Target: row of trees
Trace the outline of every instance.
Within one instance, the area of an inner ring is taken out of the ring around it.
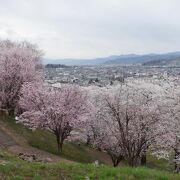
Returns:
[[[143,87],[139,87],[139,84],[130,83],[117,87],[112,87],[111,89],[95,88],[95,92],[90,86],[88,89],[74,86],[64,86],[58,89],[54,89],[37,84],[37,86],[31,85],[29,84],[22,87],[22,95],[19,102],[20,107],[23,108],[24,113],[19,118],[19,122],[20,122],[31,128],[44,128],[54,133],[57,139],[58,149],[60,153],[62,150],[64,140],[71,136],[71,140],[78,139],[71,132],[74,130],[78,132],[83,132],[78,134],[80,142],[84,140],[84,136],[86,136],[86,142],[93,147],[98,149],[98,150],[107,152],[111,158],[114,166],[117,166],[122,160],[126,160],[130,166],[146,165],[146,159],[147,153],[155,154],[157,157],[170,159],[173,152],[174,156],[175,169],[178,171],[179,155],[179,132],[180,128],[179,113],[180,113],[179,88],[169,86],[168,89],[159,85],[152,85],[152,89]]]
[[[63,64],[48,64],[44,66],[46,67],[44,68],[69,68],[71,66],[67,66]]]
[[[166,83],[146,84],[148,87],[142,83],[129,83],[114,87],[104,88],[92,87],[86,88],[82,88],[75,86],[63,86],[60,88],[49,87],[43,83],[42,69],[40,63],[41,51],[34,46],[26,42],[20,43],[14,43],[7,41],[3,41],[0,45],[0,108],[10,113],[18,114],[18,122],[22,123],[31,129],[42,128],[51,132],[56,136],[59,154],[63,147],[63,143],[70,135],[72,139],[77,139],[72,133],[72,131],[80,132],[78,138],[83,141],[85,135],[88,144],[97,149],[108,153],[112,160],[114,166],[117,166],[122,160],[126,160],[130,166],[145,165],[147,153],[152,153],[160,157],[164,157],[169,158],[172,153],[174,153],[174,161],[176,170],[178,171],[178,164],[180,160],[179,144],[180,116],[180,102],[179,98],[180,90],[179,86],[174,83],[170,84]]]

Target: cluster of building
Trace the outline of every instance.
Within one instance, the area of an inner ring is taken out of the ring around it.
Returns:
[[[81,86],[88,86],[95,85],[101,87],[103,87],[109,85],[114,85],[120,83],[122,83],[127,80],[135,78],[144,79],[142,78],[157,79],[161,79],[169,77],[175,78],[179,78],[180,76],[180,68],[178,68],[172,67],[174,68],[166,67],[158,67],[136,66],[128,66],[112,65],[110,66],[68,66],[60,68],[45,68],[45,72],[46,82],[50,84],[77,84]]]

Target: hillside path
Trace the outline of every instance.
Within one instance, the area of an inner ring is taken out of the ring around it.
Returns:
[[[30,146],[24,143],[26,145],[21,145],[23,144],[19,142],[17,142],[22,140],[22,137],[18,137],[18,135],[13,132],[11,132],[1,121],[0,124],[0,148],[4,148],[8,150],[10,152],[16,155],[20,154],[21,153],[25,154],[34,155],[39,159],[51,159],[51,162],[58,162],[71,163],[75,163],[75,162],[68,160],[65,159],[55,155],[51,154],[47,152]]]
[[[17,145],[17,144],[14,139],[10,136],[3,130],[0,128],[0,146],[6,148],[7,148]]]

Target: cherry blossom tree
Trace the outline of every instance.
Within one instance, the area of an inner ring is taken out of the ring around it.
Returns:
[[[111,156],[114,166],[117,166],[119,162],[123,159],[127,160],[128,164],[132,166],[135,166],[139,164],[146,164],[146,153],[155,143],[156,138],[161,136],[166,133],[167,123],[161,123],[165,121],[165,120],[161,113],[161,109],[159,95],[154,92],[144,88],[132,85],[132,86],[123,85],[118,88],[112,89],[104,96],[104,100],[101,104],[100,111],[98,111],[98,116],[96,113],[96,123],[93,124],[100,124],[95,128],[99,127],[98,134],[94,141],[96,145],[107,152]]]
[[[169,119],[167,128],[166,131],[168,132],[158,139],[157,138],[157,143],[159,147],[160,145],[160,150],[156,152],[158,157],[167,159],[171,161],[173,158],[174,168],[176,172],[180,172],[180,88],[179,84],[175,83],[170,83],[169,81],[170,86],[166,88],[166,98],[162,105],[163,107],[164,112],[162,112],[166,114],[167,117],[167,113],[168,114],[170,118]],[[172,159],[172,154],[174,154],[174,156]]]
[[[88,99],[89,104],[88,113],[86,117],[87,118],[86,120],[87,124],[86,129],[86,133],[87,139],[86,144],[89,145],[94,145],[94,142],[99,138],[103,123],[102,125],[100,122],[100,120],[99,115],[101,111],[101,103],[103,103],[102,94],[103,93],[99,91],[99,88],[92,89],[94,88],[91,87],[90,89],[88,86]],[[100,151],[100,147],[101,146],[97,147],[97,143],[96,146]]]
[[[71,134],[72,130],[76,128],[76,129],[84,127],[85,121],[84,116],[87,108],[86,97],[85,93],[78,87],[74,86],[65,86],[56,89],[48,87],[45,87],[41,84],[32,84],[28,83],[22,87],[22,92],[21,90],[22,95],[19,102],[20,105],[23,109],[24,113],[18,118],[18,122],[22,123],[28,127],[33,129],[40,128],[46,129],[52,132],[56,136],[58,148],[58,153],[62,152],[64,140],[68,138]]]
[[[91,142],[98,150],[105,151],[110,157],[112,161],[114,167],[116,167],[124,158],[124,153],[121,146],[119,144],[119,139],[114,133],[114,126],[112,122],[110,121],[104,121],[104,119],[98,118],[96,122],[96,126],[92,126],[92,123],[90,127],[92,128],[92,135]],[[96,130],[95,132],[93,131]]]
[[[153,85],[149,83],[150,85],[148,88],[152,90],[152,88],[157,92],[159,88],[160,89],[162,90],[157,93],[158,94],[158,98],[155,98],[155,102],[157,103],[161,110],[160,113],[161,122],[159,128],[163,129],[163,133],[155,138],[153,143],[153,147],[151,144],[151,152],[159,158],[163,158],[169,160],[171,164],[174,163],[174,168],[175,172],[180,172],[180,88],[179,79],[170,77],[172,78],[163,79],[154,81],[152,83],[158,85],[158,88],[154,88],[154,86]]]
[[[27,42],[11,42],[7,40],[8,41],[1,41],[0,44],[0,109],[5,111],[9,113],[14,113],[15,108],[16,108],[19,97],[19,93],[22,86],[25,82],[30,82],[39,81],[41,78],[41,64],[40,60],[42,53],[36,46],[31,44]]]
[[[114,167],[116,167],[124,158],[121,147],[119,146],[118,139],[113,135],[115,134],[111,132],[114,127],[111,120],[109,121],[105,121],[104,116],[105,115],[104,108],[104,102],[105,104],[104,97],[109,93],[108,88],[88,87],[88,94],[89,102],[88,115],[85,117],[87,118],[86,127],[87,145],[91,145],[92,147],[97,149],[100,151],[105,151],[110,157],[112,161]]]

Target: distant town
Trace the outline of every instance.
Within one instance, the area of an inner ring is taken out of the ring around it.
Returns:
[[[115,65],[93,66],[71,66],[59,65],[53,66],[47,65],[45,69],[45,74],[46,82],[54,86],[58,86],[61,84],[76,84],[82,86],[89,86],[93,85],[97,86],[102,87],[109,85],[116,85],[120,83],[124,83],[125,81],[134,80],[132,79],[146,80],[150,80],[171,78],[177,81],[179,81],[178,80],[180,76],[180,68],[178,67],[161,67],[139,66],[129,66]]]

